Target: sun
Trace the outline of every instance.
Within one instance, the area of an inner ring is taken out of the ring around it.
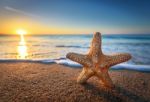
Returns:
[[[18,29],[16,32],[18,33],[16,34],[23,35],[27,34],[27,32],[26,31],[22,29]]]

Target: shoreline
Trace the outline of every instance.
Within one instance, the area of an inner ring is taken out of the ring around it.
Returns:
[[[59,59],[0,59],[0,63],[20,63],[18,62],[25,63],[34,63],[49,64],[57,64],[66,66],[76,68],[81,68],[83,67],[79,64],[70,60],[68,60],[65,58],[61,58]],[[150,65],[137,65],[122,63],[124,64],[119,64],[111,67],[110,70],[126,70],[135,71],[147,73],[150,73]]]
[[[150,101],[150,74],[141,72],[125,70],[109,71],[109,73],[112,79],[115,86],[114,90],[110,90],[100,85],[97,79],[98,78],[92,78],[88,80],[87,84],[81,85],[76,83],[76,79],[81,70],[82,69],[76,68],[72,68],[70,67],[57,64],[44,64],[40,63],[22,62],[13,63],[1,62],[0,65],[0,102],[15,102],[13,101],[22,102],[34,102],[32,101],[41,102],[48,102],[53,101],[58,102],[63,101],[68,102],[77,102],[75,101],[82,102],[84,101],[89,102],[146,102]]]

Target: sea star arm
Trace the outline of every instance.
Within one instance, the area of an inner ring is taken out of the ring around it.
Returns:
[[[129,60],[130,58],[131,60],[131,55],[127,53],[120,53],[118,54],[110,55],[106,57],[107,61],[108,61],[108,65],[111,66],[124,62]]]
[[[77,79],[77,83],[83,84],[84,83],[92,76],[94,75],[94,71],[88,68],[84,67],[82,71],[78,77]]]
[[[90,50],[88,55],[92,57],[92,61],[95,63],[99,63],[98,62],[99,57],[97,57],[101,55],[99,54],[102,54],[101,47],[101,33],[97,32],[96,32],[93,37],[91,45]]]
[[[101,84],[105,86],[110,88],[114,87],[113,83],[108,73],[108,72],[107,68],[105,72],[96,72],[96,75],[100,81]]]
[[[92,64],[88,59],[86,55],[79,54],[75,53],[69,53],[65,56],[68,58],[76,62],[78,62],[78,63],[83,65],[84,66],[91,66]]]

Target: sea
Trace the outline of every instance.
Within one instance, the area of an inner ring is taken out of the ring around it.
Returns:
[[[23,36],[17,35],[0,35],[0,62],[9,61],[11,62],[16,61],[24,61],[39,62],[49,64],[54,63],[61,64],[69,66],[77,67],[81,67],[81,65],[66,58],[66,54],[69,52],[74,52],[78,53],[85,54],[88,52],[93,35],[91,34],[67,34],[61,35],[63,34],[57,35],[44,35],[40,34],[42,35],[21,35]],[[141,71],[146,72],[150,72],[150,34],[110,34],[112,35],[106,34],[102,34],[102,50],[104,54],[125,53],[129,53],[132,55],[132,59],[124,63],[122,63],[112,67],[112,69],[116,70],[121,69],[119,70],[125,69]]]

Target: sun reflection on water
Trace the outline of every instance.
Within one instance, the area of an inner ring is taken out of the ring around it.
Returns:
[[[20,33],[20,40],[19,44],[17,48],[18,52],[18,59],[26,59],[28,55],[28,53],[25,39],[24,38],[24,34],[22,33]]]

